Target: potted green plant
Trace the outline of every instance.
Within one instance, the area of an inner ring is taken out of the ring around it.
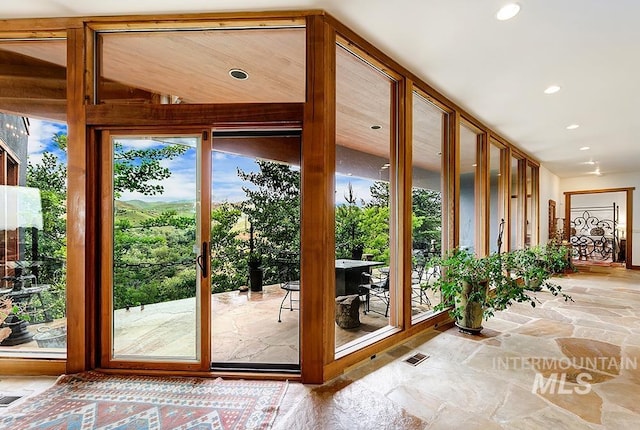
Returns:
[[[478,257],[468,250],[460,249],[455,249],[441,257],[435,257],[430,260],[431,267],[439,267],[441,275],[436,281],[423,286],[441,292],[442,302],[434,308],[440,310],[450,308],[450,314],[461,331],[476,334],[482,330],[482,320],[487,319],[494,315],[495,311],[505,309],[515,302],[529,302],[534,308],[538,301],[533,292],[527,290],[511,275],[514,258],[510,253],[497,253],[484,257]],[[566,300],[571,300],[571,297],[562,292],[560,286],[544,281],[541,285],[554,296],[561,295]]]
[[[16,311],[16,307],[12,303],[11,299],[5,298],[0,297],[0,343],[4,340],[11,335],[11,327],[4,325],[5,321],[10,315]]]
[[[505,256],[507,269],[509,270],[513,277],[527,289],[534,291],[538,291],[542,290],[542,284],[548,280],[552,273],[549,271],[547,262],[545,259],[545,253],[543,247],[529,247],[508,252]]]
[[[247,262],[249,269],[249,284],[251,291],[262,291],[263,275],[263,270],[261,267],[262,262],[262,258],[260,254],[255,251],[250,252],[248,257]]]
[[[571,247],[569,243],[555,240],[550,241],[543,249],[542,258],[544,259],[547,270],[552,274],[558,274],[575,272],[576,268],[571,261],[571,255],[570,253]]]

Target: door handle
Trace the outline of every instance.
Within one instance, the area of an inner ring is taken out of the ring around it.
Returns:
[[[208,258],[209,260],[208,243],[203,241],[202,245],[201,254],[197,257],[196,261],[201,270],[202,277],[204,278],[208,277]]]

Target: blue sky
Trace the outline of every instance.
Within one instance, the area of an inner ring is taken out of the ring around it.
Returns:
[[[195,201],[196,195],[196,177],[195,172],[197,161],[196,138],[184,138],[166,142],[183,144],[188,147],[187,151],[178,158],[161,162],[164,167],[168,167],[172,173],[171,177],[160,182],[164,188],[164,194],[155,196],[146,196],[139,193],[124,192],[120,200],[171,201]],[[231,202],[236,202],[244,200],[245,194],[242,190],[243,186],[251,188],[251,184],[240,180],[237,176],[237,168],[247,172],[255,172],[259,170],[255,159],[226,153],[214,152],[212,161],[213,167],[213,199],[214,203]],[[52,140],[52,136],[58,132],[67,133],[66,124],[32,119],[30,128],[29,145],[29,162],[36,165],[40,162],[45,151],[53,152],[64,162],[66,158],[66,153],[58,149]],[[374,182],[370,180],[347,175],[336,175],[336,196],[335,200],[337,205],[345,204],[344,197],[347,193],[349,182],[360,205],[363,198],[366,202],[371,198],[369,188]],[[155,140],[146,140],[130,138],[118,139],[125,149],[135,148],[139,149],[159,147],[163,144]]]
[[[46,151],[54,153],[62,162],[66,162],[66,152],[59,150],[51,138],[58,133],[67,133],[67,127],[65,123],[59,123],[34,119],[29,119],[30,124],[28,142],[28,155],[30,164],[39,164],[42,159],[42,154]]]

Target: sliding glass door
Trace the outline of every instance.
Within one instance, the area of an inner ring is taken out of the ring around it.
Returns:
[[[178,133],[120,132],[115,130],[102,132],[101,201],[102,264],[101,287],[102,366],[121,368],[208,370],[212,368],[299,369],[300,221],[300,130],[221,132],[208,129]]]
[[[211,155],[211,256],[212,340],[211,351],[213,368],[252,368],[278,370],[299,370],[300,261],[300,130],[251,131],[214,131]]]
[[[102,141],[102,210],[102,236],[104,252],[102,258],[102,284],[103,318],[103,362],[115,367],[128,367],[135,363],[145,362],[144,368],[163,368],[165,363],[178,363],[187,368],[200,368],[201,321],[203,280],[207,280],[207,242],[202,233],[202,214],[200,178],[201,149],[207,133],[161,134],[105,132]]]

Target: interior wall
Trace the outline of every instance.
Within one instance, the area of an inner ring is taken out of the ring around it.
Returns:
[[[600,176],[591,175],[560,179],[560,192],[591,190],[592,189],[601,189],[635,187],[633,194],[633,222],[632,231],[633,251],[632,264],[635,266],[640,266],[640,173],[620,173],[618,174],[604,174]],[[563,214],[565,210],[564,197],[558,204],[558,211]]]
[[[564,217],[564,197],[560,190],[560,178],[541,165],[539,171],[540,223],[539,221],[540,234],[539,236],[540,244],[547,244],[549,235],[548,204],[549,200],[556,200],[556,217]]]

